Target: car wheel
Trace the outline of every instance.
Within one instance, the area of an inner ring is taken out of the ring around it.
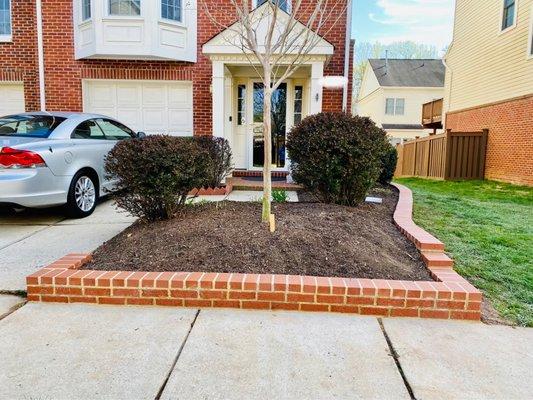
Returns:
[[[92,214],[95,209],[98,198],[98,185],[95,178],[85,172],[79,172],[74,176],[69,189],[67,205],[67,212],[70,217],[77,218],[83,218]]]

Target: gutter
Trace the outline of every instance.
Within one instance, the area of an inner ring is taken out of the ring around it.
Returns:
[[[345,44],[344,76],[346,80],[343,92],[343,102],[342,111],[347,112],[349,82],[350,82],[349,76],[350,58],[351,37],[352,17],[352,0],[348,0],[347,11],[346,35]]]
[[[46,111],[46,104],[45,81],[44,56],[43,37],[42,14],[42,0],[36,0],[37,39],[38,57],[38,65],[39,85],[40,103],[40,107],[41,111]]]

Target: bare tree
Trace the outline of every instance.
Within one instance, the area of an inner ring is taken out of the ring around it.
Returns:
[[[229,0],[235,12],[236,22],[230,25],[225,24],[215,17],[213,12],[217,5],[211,1],[200,0],[203,11],[214,25],[231,33],[226,39],[229,44],[239,47],[263,83],[263,135],[264,139],[263,196],[262,222],[271,222],[271,197],[272,191],[271,174],[272,132],[271,109],[272,94],[282,83],[308,61],[313,50],[322,39],[345,14],[348,0],[292,0],[292,5],[289,9],[287,0],[267,0],[252,13],[252,0]]]

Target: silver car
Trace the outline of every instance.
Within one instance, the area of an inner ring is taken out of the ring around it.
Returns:
[[[98,198],[113,188],[113,181],[107,179],[104,169],[104,160],[109,151],[121,140],[145,136],[141,133],[138,134],[116,120],[102,115],[64,112],[30,112],[0,118],[0,204],[22,207],[45,207],[65,205],[69,216],[81,218],[89,215],[94,211]]]

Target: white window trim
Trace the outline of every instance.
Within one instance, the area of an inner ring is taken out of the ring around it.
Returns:
[[[500,35],[510,31],[514,29],[515,28],[517,24],[518,6],[518,0],[515,0],[515,9],[513,19],[513,24],[508,27],[504,29],[502,29],[503,19],[504,8],[505,2],[507,0],[501,0],[501,2],[500,13],[498,34]]]
[[[529,60],[533,60],[533,4],[531,4],[531,9],[529,13],[529,34],[527,42],[526,57]]]
[[[9,12],[10,22],[11,33],[9,34],[0,34],[0,42],[5,43],[7,43],[12,42],[13,24],[13,15],[12,11],[13,5],[13,0],[11,0],[9,4],[10,4],[10,8]]]
[[[292,10],[292,0],[286,0],[287,2],[288,7],[287,8],[287,13],[289,13],[290,14]],[[251,8],[255,9],[257,6],[258,0],[251,0],[253,1],[252,5],[253,7]]]

